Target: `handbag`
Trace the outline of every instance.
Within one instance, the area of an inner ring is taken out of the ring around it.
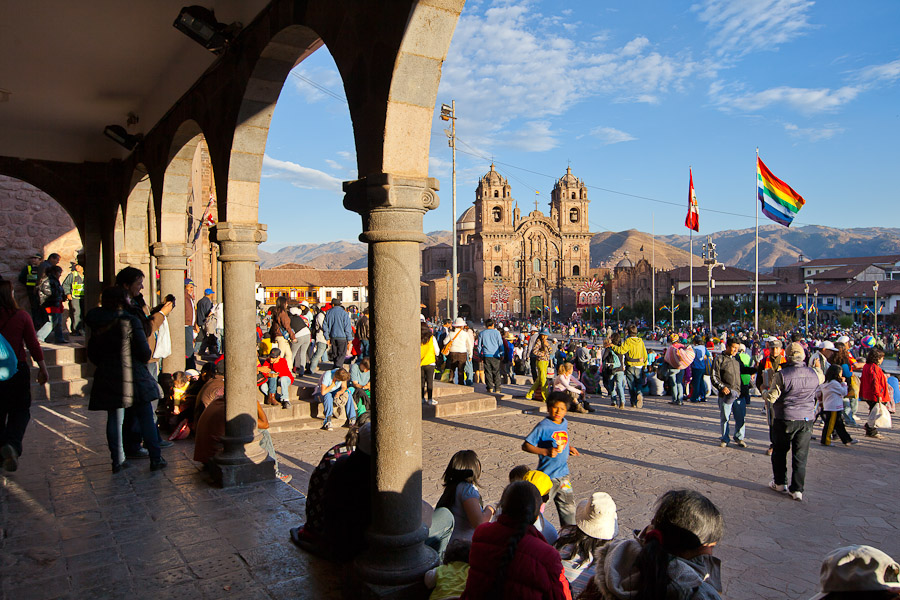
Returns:
[[[847,398],[854,399],[859,398],[860,380],[858,376],[852,375],[848,384],[848,393]]]
[[[868,427],[873,428],[890,429],[892,426],[891,416],[887,408],[884,403],[878,402],[872,409],[869,414],[867,421]]]
[[[451,345],[462,331],[463,330],[459,330],[454,336],[449,343],[445,345],[441,352],[442,356],[446,356],[449,354]]]
[[[167,318],[165,318],[157,332],[156,345],[152,357],[156,359],[163,359],[169,357],[172,351],[171,344],[171,338]]]
[[[0,381],[6,381],[12,378],[18,372],[18,359],[11,345],[5,337],[0,332]],[[9,322],[9,317],[4,324],[4,326]]]

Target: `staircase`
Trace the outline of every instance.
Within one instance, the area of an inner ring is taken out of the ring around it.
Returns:
[[[472,387],[434,381],[433,398],[438,401],[438,405],[423,405],[423,418],[441,418],[466,415],[492,411],[497,409],[497,398],[493,395],[474,392]]]
[[[59,345],[44,343],[42,346],[49,375],[48,384],[40,385],[36,381],[38,371],[37,367],[32,368],[33,376],[31,387],[33,401],[59,400],[71,397],[83,397],[89,393],[91,380],[94,368],[87,360],[85,347],[75,344],[67,344]]]

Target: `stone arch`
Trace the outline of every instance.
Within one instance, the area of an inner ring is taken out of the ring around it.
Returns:
[[[290,25],[274,35],[260,54],[246,87],[239,111],[229,161],[228,177],[225,212],[219,215],[229,222],[257,224],[258,218],[259,187],[263,160],[271,119],[278,99],[291,70],[304,59],[323,45],[319,35],[308,27],[300,25]]]
[[[155,206],[153,200],[153,188],[150,176],[143,164],[138,163],[133,170],[127,198],[124,209],[124,246],[122,251],[118,256],[118,260],[125,266],[132,266],[140,269],[150,276],[153,272],[151,266],[150,245],[157,240],[156,231]],[[148,277],[149,283],[155,283],[155,277]]]
[[[125,242],[125,223],[122,205],[116,206],[116,215],[115,219],[112,239],[114,268],[116,273],[128,264],[123,261],[124,256]]]
[[[173,136],[171,144],[159,202],[158,219],[158,238],[160,242],[166,243],[185,244],[188,230],[187,208],[191,193],[191,177],[193,160],[199,144],[204,138],[201,128],[194,120],[188,120],[181,124]]]

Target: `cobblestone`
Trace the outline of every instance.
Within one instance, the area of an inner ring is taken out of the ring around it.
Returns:
[[[35,411],[19,471],[0,477],[0,598],[14,600],[113,598],[243,598],[340,598],[341,576],[334,568],[295,549],[288,540],[287,529],[303,521],[307,480],[323,452],[342,438],[344,431],[301,431],[273,435],[282,470],[295,476],[290,486],[276,481],[247,488],[213,489],[191,459],[192,443],[180,442],[165,452],[170,468],[151,473],[145,460],[114,476],[110,471],[105,444],[105,415],[88,412],[79,401],[52,403],[55,411],[77,422],[71,423],[45,411]],[[863,439],[861,429],[850,429],[860,445],[823,447],[813,437],[803,503],[767,489],[771,472],[761,400],[754,399],[748,412],[747,448],[718,448],[716,403],[671,406],[662,398],[646,398],[644,410],[617,410],[595,398],[596,415],[569,415],[571,441],[583,454],[570,460],[573,486],[579,500],[600,489],[610,493],[618,505],[621,536],[646,525],[656,498],[669,488],[690,487],[708,495],[724,511],[727,535],[715,552],[722,560],[726,597],[730,600],[765,598],[809,598],[817,589],[820,560],[831,549],[851,543],[868,543],[900,558],[897,512],[897,433],[886,430],[884,440]],[[504,399],[503,412],[426,421],[423,425],[424,498],[433,504],[440,495],[440,475],[456,449],[475,448],[484,464],[481,486],[486,502],[497,503],[512,466],[536,463],[536,457],[520,451],[521,440],[544,413],[539,403]],[[558,522],[554,507],[547,507],[549,519]],[[508,386],[505,391],[524,391],[524,386]]]

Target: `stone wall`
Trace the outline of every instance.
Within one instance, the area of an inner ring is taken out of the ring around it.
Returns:
[[[20,304],[26,307],[24,289],[17,281],[18,275],[31,254],[40,253],[44,257],[53,252],[60,253],[64,276],[68,272],[70,263],[74,261],[82,246],[81,238],[69,214],[51,197],[37,188],[20,180],[0,175],[0,276],[14,281]]]

